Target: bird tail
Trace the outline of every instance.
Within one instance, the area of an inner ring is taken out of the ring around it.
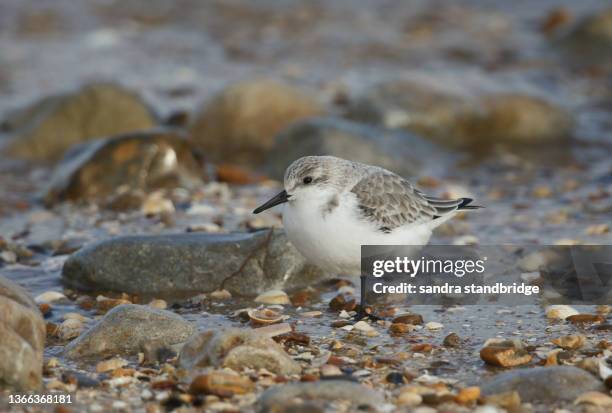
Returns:
[[[457,210],[471,210],[483,208],[485,207],[478,205],[470,205],[473,200],[474,199],[468,198],[460,198],[461,203],[457,206]]]

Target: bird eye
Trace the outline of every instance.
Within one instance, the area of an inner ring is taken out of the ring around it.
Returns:
[[[312,182],[313,178],[309,176],[308,176],[304,178],[303,179],[303,183],[306,184],[310,184]]]

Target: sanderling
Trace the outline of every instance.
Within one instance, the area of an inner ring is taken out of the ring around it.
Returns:
[[[453,216],[459,211],[480,208],[470,205],[472,198],[449,200],[426,195],[401,176],[382,168],[330,156],[306,156],[295,161],[287,168],[284,178],[284,190],[252,212],[257,214],[276,205],[284,204],[283,223],[288,238],[306,259],[325,270],[344,275],[357,275],[361,273],[361,245],[426,245],[432,234],[432,230]],[[364,308],[365,283],[362,275],[361,284],[361,312]]]

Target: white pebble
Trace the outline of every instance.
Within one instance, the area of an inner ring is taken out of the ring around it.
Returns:
[[[50,303],[56,301],[62,300],[67,298],[65,295],[59,292],[55,291],[48,291],[43,293],[42,293],[35,297],[35,301],[37,304],[46,303]]]
[[[546,314],[547,318],[552,319],[559,319],[564,320],[568,317],[573,315],[580,314],[577,310],[567,305],[552,305],[546,308]]]
[[[429,330],[438,330],[443,328],[444,327],[443,324],[436,322],[429,322],[425,324],[425,327]]]

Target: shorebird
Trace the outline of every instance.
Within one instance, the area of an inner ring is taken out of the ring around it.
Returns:
[[[424,194],[405,178],[383,168],[330,156],[306,156],[295,161],[287,168],[284,178],[284,190],[254,210],[254,215],[283,203],[283,224],[288,238],[302,255],[313,264],[332,273],[361,276],[361,294],[359,315],[365,315],[365,275],[361,273],[361,245],[426,245],[431,237],[433,229],[454,216],[458,211],[476,209],[481,207],[471,205],[472,198],[460,198],[452,200],[438,198]]]

